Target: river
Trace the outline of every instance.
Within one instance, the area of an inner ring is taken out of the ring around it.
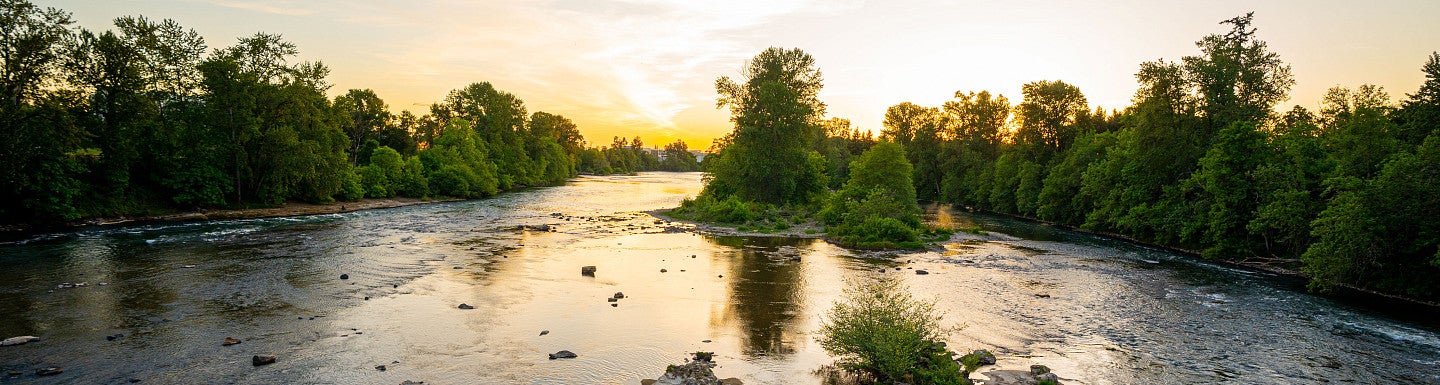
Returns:
[[[700,174],[644,173],[638,176],[581,177],[564,186],[514,191],[489,199],[303,217],[87,228],[0,242],[0,338],[34,334],[42,341],[0,348],[0,384],[191,384],[395,384],[407,380],[436,384],[636,384],[699,350],[716,352],[719,377],[739,377],[746,384],[819,384],[815,370],[831,360],[814,340],[821,316],[841,294],[846,281],[888,275],[901,278],[918,297],[934,299],[949,325],[961,327],[947,338],[954,350],[991,349],[1001,358],[998,367],[1014,369],[1040,363],[1055,369],[1065,384],[1199,384],[1440,383],[1440,333],[1433,310],[1308,295],[1296,279],[1202,262],[1190,256],[1015,220],[930,206],[929,220],[985,228],[984,235],[960,234],[941,249],[881,258],[810,239],[719,237],[695,233],[688,225],[659,221],[643,212],[672,206],[701,189]],[[251,356],[277,355],[277,363],[254,368]],[[573,350],[579,358],[550,360],[546,353]],[[61,375],[36,376],[43,367],[62,367]],[[581,275],[581,266],[597,266],[594,276]],[[223,347],[226,336],[244,341]],[[607,302],[618,291],[626,298]]]

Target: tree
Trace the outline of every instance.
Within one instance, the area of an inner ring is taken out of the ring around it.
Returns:
[[[883,123],[885,128],[881,133],[881,138],[899,144],[904,147],[908,160],[914,167],[913,179],[917,190],[918,197],[929,200],[936,199],[939,195],[943,173],[940,153],[945,129],[941,125],[943,121],[939,108],[920,106],[906,102],[888,108]]]
[[[847,244],[862,247],[890,248],[898,246],[914,246],[918,235],[920,209],[916,203],[916,193],[911,178],[913,168],[906,158],[904,148],[894,142],[880,142],[859,156],[850,166],[851,176],[842,189],[833,195],[818,217],[831,227],[828,234]]]
[[[666,171],[678,171],[682,172],[699,171],[700,166],[694,154],[689,151],[685,141],[678,140],[665,146],[664,153],[664,158],[661,162],[660,169]]]
[[[808,202],[825,187],[823,163],[811,162],[811,146],[820,127],[818,123],[826,107],[817,99],[821,85],[821,74],[810,55],[798,49],[784,49],[772,47],[755,56],[744,69],[745,83],[739,84],[725,77],[716,80],[717,107],[729,106],[735,127],[711,172],[712,177],[704,193],[720,197],[736,195],[743,199],[777,204]]]
[[[530,160],[526,150],[523,134],[526,128],[528,114],[523,101],[514,95],[497,89],[489,82],[481,82],[451,91],[443,102],[431,106],[431,114],[444,124],[456,118],[465,119],[490,147],[490,156],[498,168],[499,185],[501,189],[507,189],[517,184],[532,184],[537,182],[536,176],[530,174],[526,166]]]
[[[1089,108],[1085,97],[1078,88],[1072,85],[1057,80],[1028,83],[1021,87],[1025,99],[1017,108],[1017,114],[1021,124],[1016,134],[1016,142],[1039,146],[1037,156],[1034,160],[1040,163],[1047,163],[1051,155],[1066,151],[1078,135],[1076,125],[1081,117],[1087,113]]]
[[[364,143],[373,140],[378,141],[383,131],[392,126],[392,117],[385,102],[378,97],[371,89],[350,89],[346,94],[335,97],[334,107],[348,118],[342,121],[342,125],[351,144],[347,151],[350,164],[362,165],[368,163],[368,152],[363,154],[360,150]]]
[[[1252,27],[1253,11],[1245,15],[1222,21],[1222,25],[1230,25],[1232,29],[1223,35],[1217,34],[1208,35],[1195,44],[1203,51],[1197,56],[1188,56],[1183,59],[1187,81],[1193,84],[1200,98],[1200,110],[1207,122],[1208,137],[1235,122],[1248,121],[1260,123],[1268,120],[1274,105],[1288,98],[1288,92],[1294,81],[1289,65],[1281,61],[1276,53],[1269,51],[1266,43],[1255,38],[1256,29]]]
[[[74,106],[82,105],[81,97],[73,93],[58,92],[47,87],[58,80],[57,71],[61,69],[65,41],[71,37],[70,25],[72,21],[69,13],[53,8],[40,8],[25,0],[0,0],[0,203],[0,216],[6,221],[55,221],[73,219],[81,215],[74,205],[74,198],[81,193],[81,183],[75,178],[82,172],[80,164],[69,153],[76,149],[83,136],[71,113]]]

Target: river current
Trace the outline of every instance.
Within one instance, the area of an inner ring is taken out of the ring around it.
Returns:
[[[888,256],[854,252],[814,239],[718,237],[650,216],[645,211],[673,207],[702,187],[699,173],[643,173],[639,176],[581,177],[567,185],[510,192],[488,199],[303,217],[99,227],[0,242],[0,338],[33,334],[41,341],[0,348],[0,384],[195,384],[393,384],[408,380],[436,384],[636,384],[697,351],[716,351],[717,376],[741,378],[745,384],[817,384],[816,369],[831,361],[814,339],[822,315],[840,295],[847,281],[887,275],[901,278],[918,297],[934,300],[952,327],[947,343],[954,350],[991,349],[1000,363],[978,371],[1048,365],[1068,384],[1440,384],[1440,326],[1432,309],[1312,295],[1296,279],[1204,262],[1190,256],[1011,219],[928,207],[929,220],[949,225],[982,227],[984,234],[959,234],[941,249]],[[275,355],[276,364],[252,367],[252,355]],[[550,360],[547,353],[570,350],[579,358]],[[59,366],[61,375],[37,376],[36,369]],[[593,276],[581,275],[581,266],[596,266]],[[227,336],[244,342],[222,347]]]

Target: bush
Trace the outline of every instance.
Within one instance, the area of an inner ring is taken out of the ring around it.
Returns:
[[[876,281],[850,282],[842,302],[838,302],[827,314],[821,325],[821,335],[817,339],[826,352],[839,358],[839,366],[848,371],[866,374],[883,383],[905,382],[912,384],[969,384],[961,374],[959,365],[953,360],[954,353],[945,349],[944,343],[935,341],[951,330],[940,325],[941,315],[935,310],[933,302],[914,299],[898,280],[882,279]]]
[[[671,214],[684,219],[715,223],[724,223],[733,224],[744,223],[761,218],[768,209],[768,205],[744,201],[734,195],[723,199],[717,199],[709,195],[702,195],[692,200],[688,199],[682,202],[681,207],[671,212]]]

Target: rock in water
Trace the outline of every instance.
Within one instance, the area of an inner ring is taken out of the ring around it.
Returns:
[[[36,376],[44,376],[55,375],[63,373],[63,369],[56,367],[46,367],[48,368],[43,368],[36,371]]]
[[[614,294],[613,298],[620,299],[626,298],[624,297],[626,296],[622,293],[624,292],[618,292]]]
[[[607,298],[607,302],[617,302],[618,300],[617,298],[613,297],[609,298]]]
[[[928,271],[921,269],[923,270],[915,270],[915,273],[918,275],[928,275],[929,273]]]
[[[349,278],[348,274],[341,274],[340,277],[341,280],[348,280]]]
[[[581,272],[583,276],[594,276],[596,271],[596,266],[584,266],[581,268]]]
[[[1050,368],[1044,365],[1031,365],[1030,370],[1032,374],[1037,376],[1051,372]]]
[[[1037,383],[1044,383],[1057,384],[1059,383],[1059,379],[1057,375],[1053,373],[1044,373],[1036,376]]]
[[[223,342],[221,346],[228,346],[238,344],[242,342],[241,340],[231,337],[226,337]]]
[[[550,333],[549,332],[548,330],[542,330],[539,335],[542,336],[544,336]]]
[[[466,310],[470,310],[475,308],[474,307],[470,305],[463,303],[458,306],[458,309]]]
[[[252,358],[252,366],[259,366],[271,364],[276,362],[276,356],[260,355],[254,355]]]
[[[8,346],[19,345],[40,340],[40,337],[30,336],[16,336],[18,337],[13,337],[0,340],[0,346]]]
[[[984,349],[979,350],[975,350],[967,356],[974,356],[977,358],[977,362],[981,365],[992,365],[996,364],[996,357],[992,353]]]
[[[569,359],[578,357],[578,355],[574,353],[567,350],[563,350],[549,355],[549,359],[553,360],[556,359]]]
[[[386,371],[387,369],[388,368],[384,365],[379,365],[375,367],[376,370],[381,371]]]

